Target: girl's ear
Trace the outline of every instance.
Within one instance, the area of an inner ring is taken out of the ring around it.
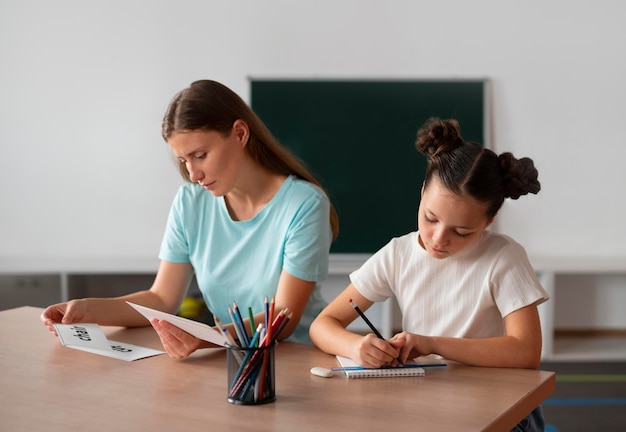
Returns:
[[[241,119],[237,119],[233,124],[232,133],[234,133],[240,143],[244,146],[248,143],[249,135],[249,128],[246,122]]]

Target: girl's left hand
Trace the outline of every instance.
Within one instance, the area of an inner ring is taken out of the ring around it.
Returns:
[[[432,354],[429,344],[429,339],[428,337],[404,331],[393,336],[389,341],[390,344],[400,350],[400,357],[403,361],[414,358],[427,355]]]
[[[194,336],[164,320],[160,320],[155,318],[150,321],[151,324],[156,331],[166,351],[172,358],[181,359],[186,358],[199,348],[201,347],[202,341]]]

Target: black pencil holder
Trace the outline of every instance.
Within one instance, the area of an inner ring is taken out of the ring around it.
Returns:
[[[275,342],[268,346],[247,348],[226,344],[228,391],[228,402],[241,405],[257,405],[275,402]]]

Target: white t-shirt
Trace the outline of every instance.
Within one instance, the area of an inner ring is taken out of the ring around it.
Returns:
[[[507,236],[484,230],[481,238],[467,250],[446,259],[434,259],[418,243],[418,231],[393,239],[375,254],[360,268],[350,275],[351,282],[362,295],[374,302],[382,301],[395,296],[402,312],[403,331],[430,336],[444,336],[462,338],[484,338],[504,335],[503,317],[514,311],[534,303],[542,303],[550,298],[539,282],[522,246]]]
[[[187,183],[181,186],[172,205],[159,256],[162,260],[172,262],[190,262],[194,269],[199,288],[210,311],[226,323],[231,321],[227,308],[236,302],[246,316],[248,307],[252,307],[254,313],[263,312],[264,298],[270,299],[275,296],[281,271],[304,280],[318,282],[326,278],[332,233],[329,220],[330,204],[324,192],[313,184],[291,176],[286,179],[270,202],[252,219],[244,221],[233,221],[229,214],[223,197],[216,197],[197,184]],[[311,295],[299,324],[288,340],[309,343],[308,329],[312,321],[326,304],[321,295],[318,283]]]

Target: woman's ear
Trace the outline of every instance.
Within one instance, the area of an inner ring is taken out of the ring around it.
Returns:
[[[233,132],[240,143],[244,146],[248,143],[249,135],[249,128],[246,122],[241,119],[237,119],[233,124],[232,134]]]

